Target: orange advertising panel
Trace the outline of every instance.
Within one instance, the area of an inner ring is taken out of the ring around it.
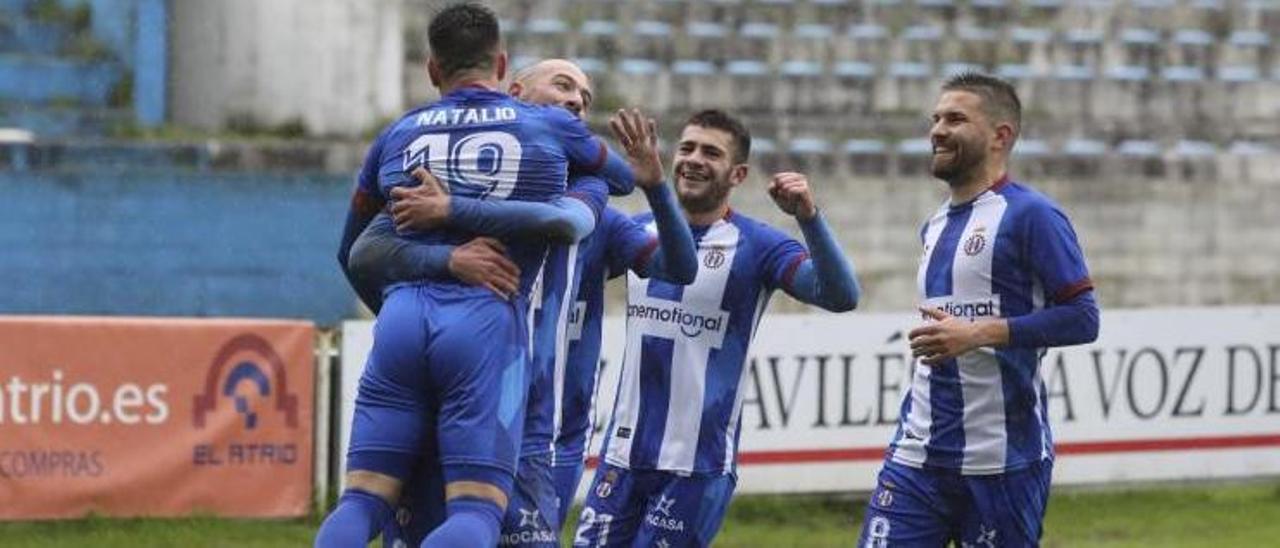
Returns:
[[[0,519],[35,519],[83,516],[88,513],[116,516],[173,516],[197,513],[230,516],[297,516],[307,513],[312,490],[314,327],[307,322],[222,319],[56,317],[0,317]]]

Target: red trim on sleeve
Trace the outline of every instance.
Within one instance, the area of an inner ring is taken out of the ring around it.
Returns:
[[[594,164],[587,168],[585,172],[592,173],[598,173],[605,165],[609,154],[609,150],[606,144],[598,138],[596,138],[599,148],[598,157]]]
[[[652,237],[647,245],[637,253],[635,258],[632,262],[633,267],[639,269],[648,263],[654,253],[659,245],[659,241],[656,237]]]
[[[794,276],[800,265],[810,257],[807,251],[796,256],[784,271],[782,279],[783,285],[791,289]]]
[[[1053,302],[1057,304],[1068,302],[1086,291],[1093,289],[1093,283],[1089,277],[1086,277],[1081,280],[1063,287],[1053,295]]]

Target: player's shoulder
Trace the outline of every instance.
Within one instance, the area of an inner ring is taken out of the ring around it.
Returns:
[[[792,238],[782,230],[761,220],[745,215],[732,209],[725,218],[725,222],[736,228],[741,238],[748,241],[767,244],[790,239]]]
[[[1023,183],[1011,180],[998,187],[994,192],[1003,198],[1008,205],[1010,213],[1017,217],[1031,215],[1064,214],[1061,207],[1049,196],[1034,188]]]

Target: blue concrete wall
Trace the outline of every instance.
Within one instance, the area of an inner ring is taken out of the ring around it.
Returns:
[[[350,189],[350,177],[329,174],[309,175],[159,171],[108,174],[4,171],[0,175],[0,313],[227,316],[306,318],[328,326],[355,313],[355,301],[334,260]]]

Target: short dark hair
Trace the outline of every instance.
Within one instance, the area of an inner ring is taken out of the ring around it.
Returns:
[[[742,122],[722,110],[716,109],[706,109],[695,113],[688,118],[685,125],[690,125],[725,131],[731,135],[733,148],[730,152],[735,163],[745,163],[749,157],[751,142],[750,133]]]
[[[493,68],[493,56],[501,41],[500,29],[497,17],[492,10],[476,2],[465,1],[451,4],[439,11],[432,19],[428,28],[428,42],[431,53],[444,78],[448,78],[463,70]]]
[[[982,110],[993,122],[1007,122],[1013,125],[1015,136],[1021,131],[1021,103],[1013,86],[1005,80],[985,74],[974,72],[966,72],[952,77],[943,84],[942,91],[964,91],[972,93],[982,98]]]

